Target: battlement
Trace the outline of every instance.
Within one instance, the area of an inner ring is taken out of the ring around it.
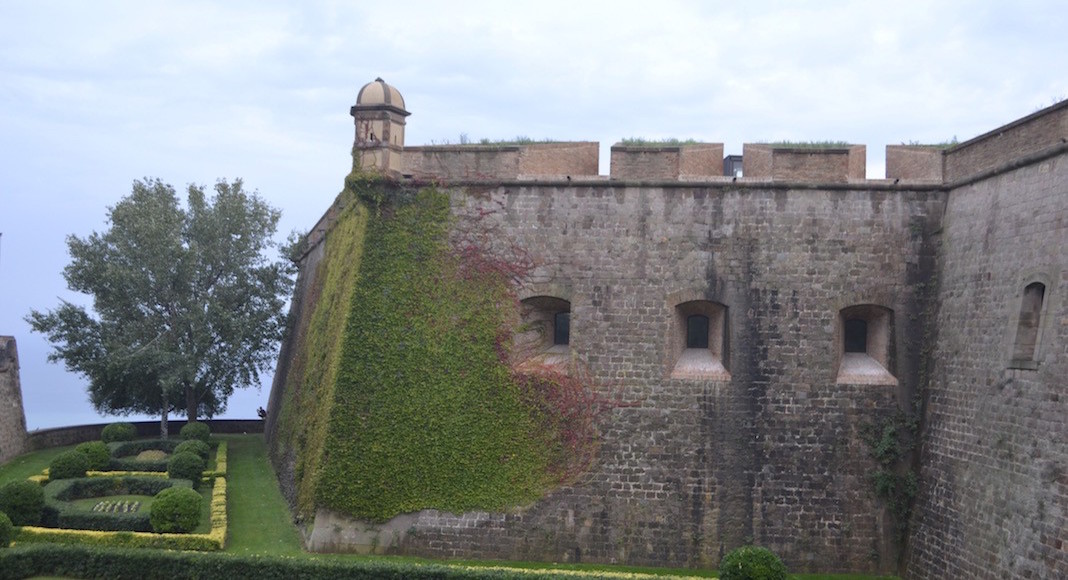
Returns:
[[[932,145],[888,145],[886,149],[886,179],[867,179],[865,144],[745,143],[741,156],[724,154],[724,144],[711,142],[685,143],[617,143],[611,146],[609,176],[599,175],[599,143],[594,141],[457,145],[404,146],[404,124],[409,113],[399,92],[378,78],[360,91],[357,104],[350,109],[356,123],[355,153],[360,166],[420,180],[462,181],[601,180],[660,182],[800,183],[836,185],[886,182],[931,186],[950,186],[1062,149],[1068,141],[1068,101],[1062,102],[952,147]]]
[[[598,164],[599,146],[598,142],[555,142],[507,145],[454,145],[405,147],[402,174],[419,179],[468,180],[499,180],[522,179],[526,177],[598,177]]]

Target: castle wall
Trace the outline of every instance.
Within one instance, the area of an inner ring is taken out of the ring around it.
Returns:
[[[22,453],[26,448],[26,426],[23,408],[16,343],[13,337],[0,336],[0,463],[3,463]]]
[[[896,570],[892,521],[875,498],[868,475],[876,468],[858,434],[862,426],[893,415],[916,387],[923,307],[915,289],[933,275],[933,257],[924,240],[940,221],[943,194],[936,189],[903,191],[839,189],[794,190],[765,184],[646,187],[591,182],[586,184],[502,185],[477,197],[454,192],[457,206],[504,205],[503,227],[543,263],[528,294],[551,294],[567,287],[572,308],[570,353],[627,402],[606,421],[597,467],[580,481],[514,514],[422,512],[405,520],[403,533],[383,532],[375,542],[381,549],[420,555],[568,561],[582,560],[657,565],[716,565],[725,551],[751,541],[772,548],[795,570]],[[894,384],[838,384],[839,310],[855,304],[876,304],[892,310]],[[696,299],[714,301],[727,307],[726,362],[731,377],[671,379],[675,357],[675,306]],[[366,527],[322,512],[312,535],[317,548],[355,549],[359,539],[348,533]]]
[[[923,450],[920,494],[916,506],[908,565],[910,578],[1068,578],[1068,396],[1065,392],[1068,363],[1068,214],[1068,148],[1060,144],[1059,154],[957,189],[949,194],[943,235],[943,259],[937,341],[934,348]],[[1008,160],[1007,152],[990,149],[998,143],[1022,144],[1068,120],[1068,107],[1053,111],[1054,127],[1040,130],[1032,120],[993,131],[986,140],[949,155],[946,176],[955,177],[976,171],[997,160]],[[1035,280],[1045,285],[1045,299],[1033,364],[1013,360],[1024,288]],[[1030,151],[1050,144],[1032,141]]]

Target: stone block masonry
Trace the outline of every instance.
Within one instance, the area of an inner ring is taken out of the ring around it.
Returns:
[[[611,177],[596,176],[595,147],[563,143],[539,152],[526,145],[491,148],[404,148],[406,173],[376,165],[400,183],[435,182],[449,191],[457,214],[489,209],[499,234],[527,249],[540,265],[520,292],[523,297],[550,297],[570,307],[568,356],[626,401],[603,422],[598,458],[588,474],[529,505],[503,513],[419,511],[378,528],[321,510],[307,534],[312,549],[367,550],[428,556],[714,567],[726,551],[749,542],[770,547],[796,572],[890,572],[910,578],[1068,578],[1068,258],[1068,107],[1066,101],[948,149],[908,146],[888,147],[886,180],[865,180],[863,146],[808,150],[746,144],[742,177],[719,175],[720,145],[612,150]],[[919,419],[919,450],[895,468],[918,472],[918,493],[906,530],[874,492],[875,461],[861,434],[865,427],[896,416],[913,410]],[[714,373],[673,373],[679,360],[694,354],[683,331],[692,312],[712,315],[718,333],[700,355]],[[302,316],[316,296],[298,288],[292,333],[277,368],[285,369],[306,328]],[[302,276],[319,276],[320,234],[314,234],[302,264]],[[282,486],[292,498],[292,458],[275,458]],[[271,416],[288,388],[282,375],[272,390]],[[850,379],[846,361],[878,380]]]
[[[5,462],[22,453],[26,446],[26,426],[22,400],[17,350],[15,339],[9,336],[0,336],[0,463]]]
[[[939,300],[938,337],[933,346],[919,495],[908,563],[909,576],[924,578],[1068,578],[1068,299],[1068,154],[1063,153],[952,191],[942,234],[944,257]],[[1013,361],[1024,287],[1036,282],[1046,287],[1038,327],[1038,340],[1030,366]]]

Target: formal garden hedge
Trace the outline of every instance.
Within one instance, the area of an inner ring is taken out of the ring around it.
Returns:
[[[128,513],[96,512],[74,507],[70,502],[78,499],[109,496],[134,495],[154,496],[164,490],[175,486],[190,487],[192,482],[154,477],[92,477],[51,481],[44,489],[46,501],[41,520],[42,527],[89,530],[150,532],[152,528],[147,510],[140,510]]]
[[[151,533],[150,513],[110,514],[97,514],[65,508],[62,502],[78,498],[114,495],[154,495],[161,490],[175,485],[190,486],[191,482],[167,478],[164,472],[89,472],[86,478],[50,481],[47,474],[30,478],[38,486],[46,483],[46,499],[42,517],[42,525],[25,525],[16,529],[15,541],[19,544],[52,543],[183,550],[215,551],[224,549],[227,526],[226,504],[227,498],[227,444],[218,442],[215,469],[203,471],[202,482],[211,486],[210,515],[210,531],[206,533]],[[130,442],[147,450],[158,446],[158,441]]]
[[[349,580],[419,580],[424,579],[545,580],[574,575],[593,580],[604,578],[620,578],[621,574],[590,572],[571,574],[566,572],[422,564],[401,561],[330,559],[300,559],[266,556],[240,556],[224,554],[107,548],[85,546],[40,544],[0,550],[0,580],[19,579],[40,575],[51,575],[76,578],[96,578],[142,580],[172,580],[176,578],[255,578],[259,580]]]

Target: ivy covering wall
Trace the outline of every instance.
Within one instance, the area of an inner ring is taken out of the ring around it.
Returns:
[[[365,206],[354,202],[354,192],[347,190],[341,194],[341,203],[348,203],[325,241],[324,255],[305,300],[309,303],[310,315],[303,342],[297,345],[287,379],[279,419],[278,437],[272,443],[295,457],[295,480],[297,491],[297,512],[306,517],[314,513],[314,491],[324,447],[330,410],[333,404],[342,344],[363,253],[369,213]]]
[[[469,256],[450,245],[450,230],[455,227],[446,193],[431,187],[400,192],[354,173],[342,198],[348,204],[325,240],[325,252],[308,298],[312,311],[303,344],[297,344],[280,413],[277,445],[290,445],[296,457],[297,510],[307,518],[320,506],[367,521],[383,521],[399,514],[429,508],[458,512],[474,509],[501,510],[531,502],[557,481],[550,464],[555,434],[539,425],[542,414],[524,398],[506,361],[517,314],[508,278],[490,268],[470,267]]]

